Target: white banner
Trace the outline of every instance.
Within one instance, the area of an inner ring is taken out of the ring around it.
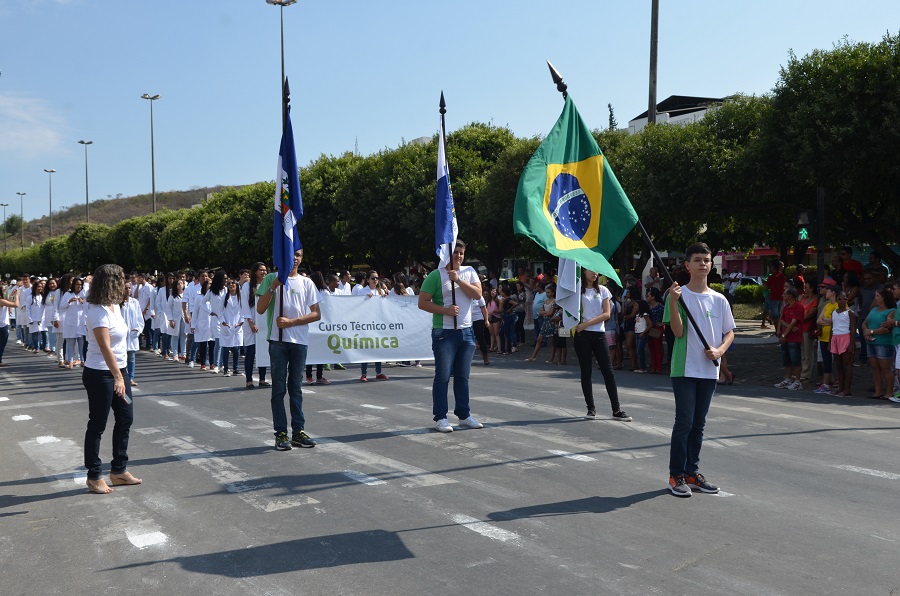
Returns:
[[[307,358],[307,364],[359,363],[370,362],[430,360],[434,359],[431,342],[432,315],[417,308],[418,296],[401,296],[393,294],[384,298],[360,296],[327,296],[319,305],[322,316],[321,320],[309,326],[309,346]]]

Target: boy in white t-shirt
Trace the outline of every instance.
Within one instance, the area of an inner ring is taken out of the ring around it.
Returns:
[[[313,448],[317,444],[304,431],[305,421],[302,410],[302,389],[308,345],[308,326],[321,318],[316,287],[310,278],[299,275],[298,269],[303,257],[303,250],[299,249],[294,254],[293,266],[283,285],[275,273],[268,274],[257,287],[257,314],[267,314],[270,332],[268,340],[272,375],[272,392],[271,403],[275,436],[275,446],[277,450],[289,450],[294,446],[304,448]],[[291,416],[292,438],[287,440],[287,418],[284,405],[284,394],[289,393]]]
[[[663,322],[669,324],[676,339],[670,361],[672,383],[676,406],[675,417],[671,440],[668,489],[677,497],[690,497],[693,490],[714,494],[719,492],[719,487],[707,481],[699,471],[699,458],[706,418],[719,376],[715,362],[723,356],[733,341],[735,324],[728,301],[724,296],[708,287],[707,279],[712,263],[712,252],[705,243],[694,243],[686,249],[685,265],[691,281],[684,288],[673,282],[667,299]],[[689,310],[701,333],[710,347],[706,349],[692,324],[687,319],[685,308]]]

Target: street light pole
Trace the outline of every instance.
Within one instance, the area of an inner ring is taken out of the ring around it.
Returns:
[[[271,5],[275,5],[280,7],[281,48],[281,81],[279,94],[283,99],[284,93],[285,77],[284,54],[284,38],[283,15],[283,7],[295,4],[297,0],[266,0],[267,3]],[[287,111],[287,103],[282,99],[282,110],[283,120],[282,118],[283,130],[286,125]]]
[[[78,143],[84,145],[85,159],[85,186],[86,208],[86,222],[89,223],[89,201],[88,178],[88,157],[87,146],[93,143],[93,141],[78,140]]]
[[[3,208],[3,213],[4,229],[6,226],[6,207],[10,205],[5,203],[0,203],[0,204]],[[4,233],[4,252],[6,252],[8,248],[7,246],[8,234]]]
[[[20,192],[15,193],[20,196],[20,215],[21,223],[20,221],[21,239],[21,248],[24,253],[24,250],[24,196],[28,193]]]
[[[44,171],[48,173],[49,185],[49,236],[51,239],[53,235],[52,220],[52,174],[57,171],[54,169],[44,169]]]
[[[157,208],[156,203],[155,178],[155,162],[154,139],[153,112],[153,101],[158,100],[161,96],[158,94],[152,96],[146,93],[145,93],[140,97],[150,101],[151,149],[151,164],[152,186],[153,213],[156,213]]]

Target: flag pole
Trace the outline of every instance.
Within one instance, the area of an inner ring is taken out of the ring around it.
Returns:
[[[691,325],[694,329],[703,345],[705,350],[709,350],[710,346],[700,329],[682,297],[679,297],[679,304],[682,306]],[[548,60],[547,62],[553,82],[556,84],[558,90],[562,95],[565,100],[567,97],[567,86],[564,82],[562,77],[552,64]],[[656,260],[662,265],[663,262],[650,237],[639,218],[636,225],[637,225],[648,247]],[[675,283],[666,267],[660,266],[661,269],[669,286]],[[714,366],[719,366],[718,360],[713,360]]]
[[[287,132],[287,117],[290,101],[290,91],[287,77],[283,73],[283,61],[282,63],[282,75],[283,79],[282,100],[283,104],[282,108],[283,124],[282,139]],[[279,316],[283,316],[283,299],[284,287],[278,292],[279,300]],[[283,328],[279,327],[278,342],[283,341]],[[295,192],[292,188],[290,192]],[[283,18],[283,11],[282,13],[282,20]]]
[[[439,106],[439,111],[441,119],[441,133],[442,137],[440,140],[444,143],[445,159],[447,150],[446,139],[446,127],[445,123],[446,103],[444,97],[443,91],[441,91]],[[450,260],[450,265],[451,271],[455,269],[453,254],[455,248],[448,242],[448,252]],[[456,286],[455,282],[451,281],[451,295],[452,305],[456,306]],[[456,315],[453,316],[455,330],[458,324]]]

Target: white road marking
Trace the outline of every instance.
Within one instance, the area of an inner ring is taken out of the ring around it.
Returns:
[[[337,453],[359,464],[375,468],[386,473],[386,479],[399,479],[408,481],[402,486],[406,487],[415,486],[432,486],[445,484],[456,483],[457,480],[385,457],[328,438],[322,438],[317,440],[320,447],[327,451]]]
[[[40,436],[35,439],[38,444],[42,444],[58,442],[61,440],[53,436]]]
[[[316,499],[300,494],[283,497],[287,489],[274,483],[251,484],[257,480],[241,470],[226,459],[213,455],[215,450],[200,446],[178,437],[165,437],[153,443],[163,445],[176,457],[189,463],[205,471],[228,491],[237,495],[243,501],[264,512],[270,512],[303,505],[320,503]],[[266,489],[275,489],[267,492],[278,496],[271,500],[266,499],[265,494]]]
[[[569,452],[556,450],[547,450],[552,454],[560,456],[577,461],[586,462],[597,461],[595,458],[579,454],[574,454]]]
[[[235,428],[234,424],[226,421],[216,420],[212,420],[211,423],[217,426],[224,428]]]
[[[900,480],[900,474],[887,472],[871,469],[848,465],[834,465],[835,468],[858,473],[886,479],[896,480]]]
[[[31,420],[32,418],[31,416],[27,415],[17,415],[12,417],[13,422],[14,421],[22,421]]]
[[[368,404],[361,404],[360,407],[368,408],[370,409],[383,410],[387,409],[386,407]]]
[[[6,381],[14,385],[19,386],[24,386],[25,383],[16,378],[12,375],[5,372],[0,374]]]
[[[7,397],[0,397],[0,402],[7,401],[9,401],[9,398]]]
[[[177,403],[164,400],[157,400],[157,403],[164,406],[169,407],[176,407],[181,405]]]
[[[387,484],[386,482],[368,475],[358,472],[350,470],[343,470],[341,473],[353,480],[370,486]]]
[[[896,542],[896,540],[891,539],[883,537],[876,535],[869,535],[872,537],[881,540],[889,542]]]
[[[73,404],[85,404],[85,399],[62,400],[49,402],[35,402],[24,404],[0,406],[0,411],[13,410],[37,407],[49,407]]]
[[[451,519],[456,523],[468,529],[493,540],[504,542],[513,542],[519,540],[519,536],[514,533],[484,522],[472,517],[460,514],[452,514]]]
[[[133,533],[129,531],[126,535],[129,541],[136,547],[140,549],[159,544],[164,544],[167,540],[167,536],[162,532],[140,533],[142,534]]]
[[[711,496],[722,497],[730,497],[735,496],[735,494],[726,492],[721,490],[717,493],[713,493]]]

